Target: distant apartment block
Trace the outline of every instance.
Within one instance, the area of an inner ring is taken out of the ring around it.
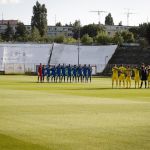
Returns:
[[[8,23],[9,23],[9,24],[12,28],[15,34],[17,23],[18,25],[18,20],[0,20],[0,33],[4,33],[7,27]]]
[[[19,20],[0,20],[0,25],[7,25],[9,23],[11,25],[17,25],[18,21]]]
[[[109,36],[113,37],[114,36],[116,32],[128,31],[132,26],[126,26],[112,25],[106,25],[104,26],[106,30],[106,32],[107,32]]]
[[[73,27],[71,26],[48,26],[48,28],[47,35],[49,36],[53,36],[64,35],[66,37],[72,37],[73,35]],[[109,36],[113,37],[114,36],[116,32],[120,32],[130,30],[128,29],[132,27],[131,26],[127,26],[111,25],[104,25],[105,29]],[[16,29],[15,29],[17,25],[18,21],[19,20],[0,20],[0,33],[4,33],[8,23],[8,21],[10,25],[13,29],[15,33]],[[25,25],[26,28],[29,33],[31,32],[31,25]]]
[[[67,37],[72,37],[73,35],[72,29],[74,29],[70,26],[48,26],[48,35],[50,36],[54,36],[63,35]]]
[[[72,27],[70,26],[48,26],[47,32],[48,36],[53,36],[64,35],[66,37],[72,37],[73,36]],[[31,25],[25,25],[28,32],[31,32]]]

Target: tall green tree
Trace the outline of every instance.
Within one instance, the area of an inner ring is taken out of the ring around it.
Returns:
[[[105,18],[105,25],[114,25],[113,18],[111,15],[111,13],[109,13]]]
[[[80,20],[75,20],[75,22],[73,24],[73,30],[72,28],[73,34],[73,38],[78,39],[80,35],[81,25],[81,24]]]
[[[27,41],[28,33],[24,24],[20,22],[20,23],[17,24],[15,35],[15,40],[20,41]]]
[[[41,38],[39,31],[36,27],[33,27],[31,34],[31,41],[38,42]]]
[[[146,38],[148,41],[150,45],[150,23],[149,23],[146,30]]]
[[[45,6],[45,4],[40,4],[37,0],[36,5],[33,6],[33,15],[31,21],[32,31],[35,26],[37,29],[38,29],[41,36],[42,37],[46,36],[47,34],[47,10]]]

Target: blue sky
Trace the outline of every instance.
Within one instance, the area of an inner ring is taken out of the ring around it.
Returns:
[[[54,25],[55,23],[55,15],[56,17],[56,22],[60,22],[59,21],[63,24],[73,22],[76,20],[81,20],[82,25],[88,24],[91,23],[97,23],[99,20],[97,13],[92,13],[88,11],[97,10],[104,10],[111,13],[114,19],[115,24],[118,24],[121,20],[125,26],[127,23],[127,17],[125,13],[126,12],[127,12],[126,8],[130,8],[130,12],[136,13],[131,15],[130,16],[129,25],[137,25],[144,22],[150,21],[150,0],[97,0],[39,0],[40,3],[45,4],[48,11],[48,24],[50,25]],[[31,20],[32,12],[32,8],[33,6],[36,2],[36,0],[0,0],[0,17],[1,17],[3,12],[3,15],[4,19],[17,19],[25,23],[26,24],[30,24]],[[105,15],[106,17],[107,13],[105,13],[101,15],[101,22],[104,23]]]

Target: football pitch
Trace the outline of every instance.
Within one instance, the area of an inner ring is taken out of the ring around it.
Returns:
[[[0,150],[150,150],[150,89],[111,89],[111,78],[94,78],[91,83],[40,83],[36,83],[37,78],[32,76],[15,76],[0,76]],[[134,87],[134,83],[132,83],[132,87]]]

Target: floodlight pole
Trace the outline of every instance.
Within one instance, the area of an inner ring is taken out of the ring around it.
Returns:
[[[108,57],[109,56],[105,56],[105,68],[106,66],[106,60]]]
[[[79,23],[78,36],[78,67],[80,63],[80,25]]]

